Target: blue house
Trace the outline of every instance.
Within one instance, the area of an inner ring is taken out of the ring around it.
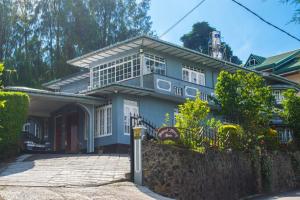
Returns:
[[[114,152],[127,151],[130,138],[130,114],[139,114],[150,120],[158,127],[164,123],[165,114],[169,113],[172,120],[178,111],[176,106],[184,102],[186,98],[194,98],[199,91],[202,100],[208,101],[212,109],[212,115],[218,116],[218,111],[213,102],[209,100],[208,96],[214,96],[214,90],[219,72],[225,70],[232,72],[238,70],[253,71],[223,60],[216,59],[204,54],[147,36],[139,36],[87,54],[68,61],[68,64],[81,68],[81,72],[44,84],[45,90],[20,87],[9,87],[10,90],[27,92],[31,98],[29,111],[28,122],[24,125],[23,130],[41,139],[49,144],[49,148],[54,151],[75,152],[93,152],[97,151]],[[299,88],[298,84],[273,74],[261,73],[270,85],[280,85],[286,88]]]

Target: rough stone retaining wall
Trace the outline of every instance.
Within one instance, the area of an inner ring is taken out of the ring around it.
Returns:
[[[229,199],[238,199],[246,196],[264,192],[283,191],[297,187],[296,174],[300,160],[300,153],[289,154],[285,153],[272,153],[255,159],[249,154],[238,152],[225,153],[213,152],[202,154],[188,150],[169,145],[161,145],[151,141],[143,141],[143,184],[152,190],[162,195],[178,199],[197,199],[201,200],[220,199],[224,200]]]

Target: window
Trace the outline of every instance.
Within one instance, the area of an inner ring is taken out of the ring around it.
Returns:
[[[197,84],[205,86],[205,75],[204,70],[194,68],[186,66],[184,66],[182,70],[182,78],[185,82],[186,81]]]
[[[124,100],[124,133],[125,135],[129,135],[130,133],[130,116],[133,115],[138,115],[138,106],[136,101],[134,101]]]
[[[118,59],[115,60],[108,63],[102,64],[98,66],[92,68],[92,87],[95,88],[100,87],[111,84],[112,83],[121,81],[135,77],[139,76],[140,74],[140,59],[139,54],[133,54],[135,55],[128,56]]]
[[[23,126],[22,131],[25,132],[29,133],[30,131],[30,123],[25,123]]]
[[[272,93],[275,99],[277,104],[280,104],[282,101],[284,97],[283,98],[282,91],[280,90],[273,90]]]
[[[146,69],[145,74],[152,73],[154,72],[155,73],[163,75],[166,75],[166,63],[164,58],[147,53],[145,53],[145,65]]]
[[[112,135],[112,105],[108,105],[106,106],[100,107],[96,109],[96,116],[95,120],[96,124],[95,126],[96,130],[95,133],[95,137],[100,137]]]

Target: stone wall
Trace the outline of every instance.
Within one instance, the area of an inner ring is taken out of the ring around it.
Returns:
[[[265,191],[282,191],[296,187],[295,163],[299,163],[300,159],[299,153],[293,156],[294,160],[299,160],[293,163],[290,155],[285,153],[272,153],[266,157],[263,156],[253,160],[250,154],[237,152],[231,153],[210,152],[203,154],[169,145],[162,145],[149,141],[143,141],[143,184],[152,190],[162,195],[178,199],[220,199],[224,200],[229,199],[236,199]],[[263,169],[267,173],[262,173]]]

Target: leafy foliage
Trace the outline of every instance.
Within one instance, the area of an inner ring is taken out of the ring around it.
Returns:
[[[20,134],[22,126],[26,119],[28,108],[29,103],[29,99],[28,95],[23,93],[17,92],[0,92],[0,101],[6,101],[4,109],[0,109],[0,122],[2,123],[2,127],[0,129],[0,160],[14,155],[18,152],[19,146]]]
[[[43,82],[57,78],[76,71],[79,69],[67,65],[66,60],[79,56],[83,54],[126,39],[142,34],[152,34],[151,29],[151,19],[148,15],[150,0],[142,0],[138,2],[135,0],[103,0],[99,1],[91,0],[19,0],[1,0],[0,5],[0,60],[4,60],[6,66],[12,66],[6,69],[16,73],[8,74],[5,80],[5,85],[22,85],[34,87],[39,87]]]
[[[204,133],[204,129],[208,127],[209,125],[213,126],[217,126],[219,121],[212,119],[208,120],[208,115],[210,111],[209,107],[208,102],[200,100],[200,94],[198,93],[194,100],[187,99],[185,103],[179,106],[179,111],[176,117],[176,122],[175,127],[177,127],[180,133],[179,145],[192,149],[196,151],[203,152],[205,147],[203,144],[206,143],[210,144],[211,142],[210,140],[204,141],[205,138],[200,135]]]
[[[292,19],[291,21],[296,23],[299,24],[300,24],[300,0],[280,0],[283,2],[290,3],[294,5],[295,5],[296,8]]]
[[[294,134],[298,147],[300,147],[300,98],[295,90],[290,89],[283,93],[284,99],[282,102],[283,110],[281,114],[281,115],[292,129],[293,129]]]
[[[185,34],[180,38],[183,43],[184,47],[185,47],[201,52],[205,54],[209,54],[208,45],[209,40],[211,32],[216,30],[215,28],[210,26],[207,22],[198,22],[193,25],[192,30],[192,31],[186,34]],[[233,52],[230,46],[224,42],[222,44],[226,50],[225,53],[225,59],[232,62],[237,64],[241,64],[242,62],[238,57],[233,55]]]
[[[244,132],[242,128],[238,125],[229,124],[227,125],[223,125],[219,127],[218,131],[218,135],[219,149],[224,150],[228,149],[235,150],[243,150],[244,148],[244,141],[243,143],[244,136]]]

